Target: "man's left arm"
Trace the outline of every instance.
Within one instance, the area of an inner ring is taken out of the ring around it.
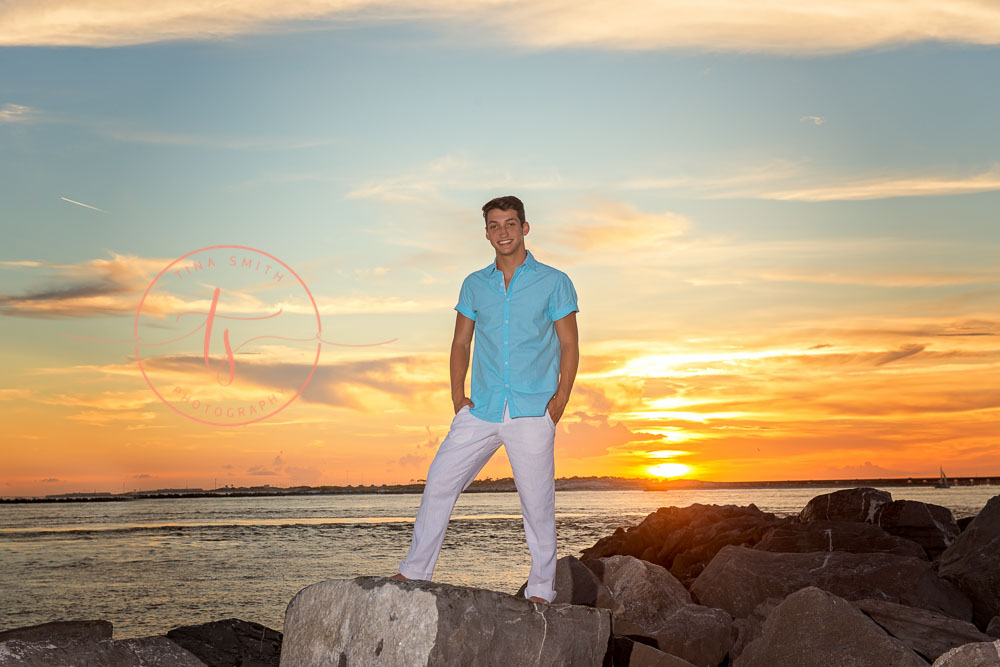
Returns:
[[[548,411],[554,423],[558,423],[568,402],[578,369],[579,359],[579,345],[576,312],[572,312],[553,323],[560,343],[560,369],[558,386],[555,394],[548,403]]]

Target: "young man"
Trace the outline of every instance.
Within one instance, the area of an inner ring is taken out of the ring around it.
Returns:
[[[578,368],[577,294],[567,275],[538,261],[525,249],[524,238],[530,231],[522,202],[515,196],[495,198],[483,206],[487,238],[495,251],[495,262],[465,278],[460,291],[450,363],[452,397],[456,415],[430,466],[408,556],[401,562],[396,578],[430,580],[453,507],[460,493],[466,489],[501,444],[505,445],[521,503],[525,531],[532,562],[525,596],[536,602],[551,602],[555,596],[556,539],[554,509],[554,442],[556,427],[567,405]],[[475,340],[471,380],[471,398],[464,393],[473,335]]]

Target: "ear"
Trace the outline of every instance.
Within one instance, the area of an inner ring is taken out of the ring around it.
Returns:
[[[526,221],[525,220],[522,224],[522,235],[525,236],[529,233],[530,229],[530,224]]]

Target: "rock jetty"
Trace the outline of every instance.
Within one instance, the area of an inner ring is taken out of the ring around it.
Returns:
[[[438,584],[367,578],[323,582],[302,591],[287,608],[282,665],[508,665],[715,666],[832,665],[845,666],[1000,665],[996,634],[1000,628],[1000,497],[994,498],[963,530],[947,508],[911,501],[894,501],[888,492],[858,487],[815,497],[797,516],[781,518],[753,507],[693,505],[685,508],[661,508],[634,527],[619,529],[576,557],[558,560],[555,601],[541,606],[518,597]],[[600,616],[579,615],[585,609],[600,611]]]

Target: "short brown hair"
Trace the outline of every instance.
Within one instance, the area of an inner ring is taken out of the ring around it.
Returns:
[[[486,221],[489,210],[498,209],[505,211],[514,210],[518,215],[519,219],[522,224],[526,221],[523,202],[517,196],[509,195],[492,199],[482,207],[484,219]]]

